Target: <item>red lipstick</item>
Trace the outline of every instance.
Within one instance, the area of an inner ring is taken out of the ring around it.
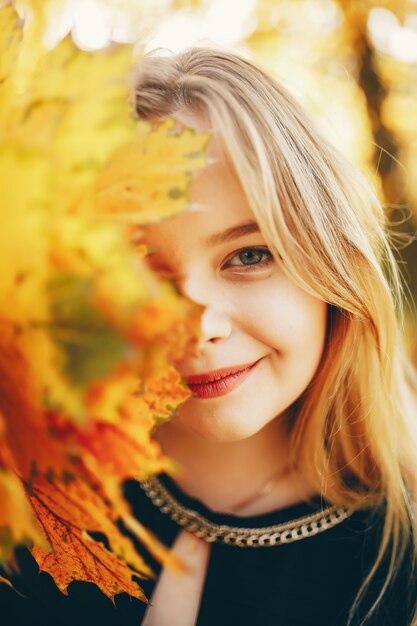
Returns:
[[[259,361],[248,364],[232,367],[223,368],[207,373],[187,376],[185,380],[188,385],[197,397],[204,398],[210,398],[225,395],[242,383],[249,375],[251,371]]]

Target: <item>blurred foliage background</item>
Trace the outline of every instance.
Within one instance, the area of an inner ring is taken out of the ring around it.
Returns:
[[[211,45],[234,50],[255,61],[277,77],[310,112],[326,136],[363,170],[370,179],[384,204],[395,235],[394,240],[409,293],[407,311],[408,349],[417,363],[417,245],[415,238],[417,219],[417,58],[417,0],[138,0],[42,0],[29,6],[22,0],[16,6],[28,23],[41,16],[44,43],[51,48],[69,34],[79,48],[94,51],[119,43],[132,44],[133,58],[158,47],[177,51],[193,45]]]

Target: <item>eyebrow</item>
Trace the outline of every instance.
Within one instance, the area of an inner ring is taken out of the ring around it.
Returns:
[[[203,242],[205,246],[209,247],[213,247],[221,244],[238,238],[248,234],[260,232],[259,226],[256,221],[251,220],[251,221],[240,224],[227,229],[221,232],[213,234],[205,238]]]

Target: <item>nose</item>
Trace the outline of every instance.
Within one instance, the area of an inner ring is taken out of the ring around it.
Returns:
[[[189,277],[182,279],[179,288],[180,293],[193,302],[203,307],[200,324],[200,332],[199,345],[202,346],[208,342],[214,343],[226,338],[231,334],[233,325],[232,318],[232,312],[226,297],[217,281],[203,276]]]
[[[217,343],[230,335],[232,330],[232,325],[230,317],[218,307],[208,306],[204,308],[201,318],[201,335],[199,339],[199,346],[203,346],[209,342],[212,343]]]

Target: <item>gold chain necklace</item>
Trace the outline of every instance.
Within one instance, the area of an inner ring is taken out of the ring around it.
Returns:
[[[353,510],[335,505],[330,506],[318,512],[276,525],[258,528],[243,528],[213,523],[196,511],[185,507],[174,498],[155,476],[139,482],[140,486],[153,503],[163,513],[169,515],[172,520],[196,536],[209,543],[215,542],[240,547],[263,547],[290,543],[322,532],[342,522],[352,514]]]

